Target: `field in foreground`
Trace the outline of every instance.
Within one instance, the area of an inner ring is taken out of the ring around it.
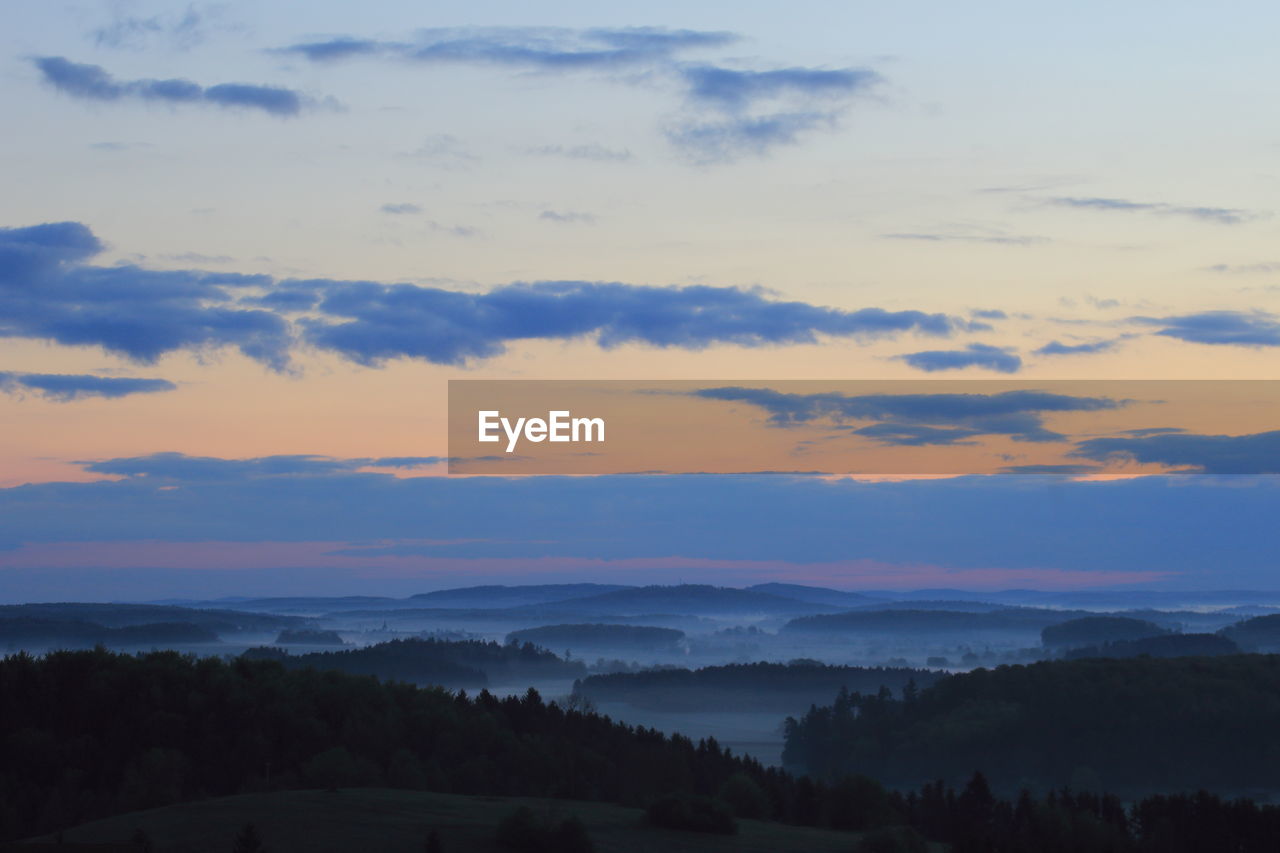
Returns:
[[[438,831],[444,853],[500,853],[505,850],[494,842],[494,825],[521,804],[560,818],[575,815],[582,820],[599,853],[647,853],[658,849],[668,853],[836,853],[848,853],[856,846],[857,834],[742,820],[736,836],[706,835],[661,829],[646,824],[642,810],[589,802],[453,795],[382,789],[344,789],[337,791],[306,790],[232,796],[170,806],[98,820],[64,831],[63,840],[70,843],[126,841],[139,827],[149,834],[158,853],[230,853],[236,834],[247,821],[255,823],[268,853],[421,853],[429,830]]]

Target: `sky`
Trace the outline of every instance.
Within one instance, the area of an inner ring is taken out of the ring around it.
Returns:
[[[1199,476],[1101,481],[1060,476],[876,482],[795,477],[446,477],[448,379],[709,380],[709,388],[787,380],[1047,380],[1280,379],[1280,134],[1274,4],[1112,3],[679,3],[163,3],[108,1],[5,5],[0,11],[0,177],[0,598],[7,600],[421,590],[483,582],[679,580],[737,584],[773,579],[857,588],[1279,588],[1275,526],[1278,416],[1206,434],[1129,436],[1153,459],[1212,443],[1218,460],[1248,454],[1255,477],[1212,463]],[[930,423],[907,436],[921,442],[973,423]]]

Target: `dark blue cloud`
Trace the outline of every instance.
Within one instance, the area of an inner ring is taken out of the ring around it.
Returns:
[[[692,65],[680,69],[687,86],[689,98],[711,104],[727,112],[740,112],[752,107],[757,101],[798,95],[842,98],[883,81],[880,75],[868,69],[821,69],[794,67],[767,71],[738,70],[708,65]]]
[[[277,116],[286,117],[298,114],[304,106],[304,98],[297,92],[285,88],[237,83],[218,84],[207,88],[188,80],[176,79],[145,79],[126,81],[117,80],[100,66],[72,62],[63,57],[39,57],[32,60],[48,83],[65,94],[88,100],[109,101],[133,98],[171,103],[207,103],[225,107],[256,109]]]
[[[1108,340],[1078,344],[1066,344],[1054,340],[1035,350],[1034,354],[1043,356],[1062,355],[1091,354],[1108,351],[1114,348],[1118,341]]]
[[[353,57],[377,54],[386,50],[387,44],[374,40],[342,36],[315,42],[298,43],[278,50],[277,52],[301,55],[307,59],[319,62],[347,59]]]
[[[100,268],[86,263],[103,248],[88,228],[77,223],[0,229],[0,336],[50,340],[66,345],[96,345],[139,362],[151,363],[168,352],[233,347],[276,370],[287,369],[297,328],[306,343],[367,365],[402,357],[455,365],[499,355],[510,342],[528,339],[591,339],[604,349],[630,343],[697,349],[719,344],[749,346],[812,343],[825,336],[868,339],[910,332],[938,336],[971,329],[971,322],[941,314],[871,308],[849,311],[769,298],[763,291],[711,286],[665,287],[601,282],[547,282],[510,284],[480,294],[412,285],[324,280],[284,280],[222,272],[148,270],[131,264]]]
[[[88,227],[70,222],[19,228],[0,228],[0,337],[38,338],[72,346],[95,345],[142,363],[151,363],[167,352],[231,346],[276,369],[287,367],[289,338],[287,322],[273,312],[240,308],[234,303],[240,289],[270,283],[266,277],[190,271],[152,271],[128,264],[110,267],[94,267],[84,263],[103,249]]]
[[[549,27],[463,27],[427,29],[419,32],[415,40],[384,41],[341,36],[321,41],[294,44],[277,50],[283,53],[299,55],[314,61],[331,61],[361,56],[378,55],[419,61],[506,65],[547,70],[610,69],[654,62],[685,50],[726,45],[737,40],[737,36],[724,32],[667,29],[658,27],[573,29]]]
[[[908,421],[922,423],[949,423],[1030,413],[1115,410],[1126,403],[1103,397],[1080,397],[1036,390],[1014,390],[991,394],[969,393],[920,394],[916,393],[851,395],[836,393],[804,394],[781,392],[772,389],[729,386],[697,390],[691,395],[708,399],[743,402],[761,407],[770,413],[770,421],[779,426],[821,420],[845,421],[863,419]]]
[[[1195,219],[1231,225],[1244,223],[1259,218],[1257,213],[1239,209],[1199,206],[1186,206],[1155,202],[1144,202],[1113,198],[1099,197],[1061,197],[1052,199],[1050,203],[1058,206],[1109,211],[1144,212],[1167,215],[1183,216]]]
[[[928,426],[919,424],[897,423],[885,422],[853,430],[854,434],[878,440],[885,444],[897,446],[938,446],[969,445],[978,443],[969,439],[983,434],[980,430],[961,428]]]
[[[15,394],[33,392],[57,402],[68,402],[92,397],[117,398],[135,394],[161,392],[175,390],[177,386],[173,383],[162,379],[115,377],[102,377],[90,375],[0,372],[0,392]]]
[[[502,354],[508,341],[532,339],[593,337],[601,347],[610,348],[629,343],[697,349],[717,344],[755,345],[813,343],[821,336],[872,338],[910,331],[943,336],[955,330],[956,321],[944,315],[873,308],[849,311],[770,299],[759,291],[707,286],[663,287],[591,282],[544,282],[503,286],[480,295],[407,285],[385,285],[367,282],[327,282],[317,310],[327,318],[302,320],[306,340],[316,347],[336,351],[357,362],[371,364],[403,356],[452,365]]]
[[[1132,320],[1145,325],[1163,327],[1154,334],[1188,342],[1215,345],[1259,346],[1280,346],[1280,317],[1264,311],[1243,312],[1233,311],[1208,311],[1194,314],[1159,318],[1147,317],[1136,317]]]
[[[886,394],[846,395],[838,393],[787,393],[771,389],[729,386],[696,390],[690,394],[699,398],[752,404],[769,412],[769,424],[782,427],[815,422],[828,422],[837,427],[859,419],[879,422],[852,432],[890,444],[909,446],[958,444],[980,435],[1007,435],[1018,441],[1041,442],[1065,440],[1064,436],[1043,428],[1043,413],[1116,410],[1127,402],[1101,397],[1081,397],[1034,390],[1019,390],[988,394]]]
[[[1009,318],[1005,311],[997,309],[976,309],[971,312],[973,318],[991,320],[1003,320]]]
[[[1239,436],[1190,434],[1181,432],[1129,437],[1110,437],[1090,439],[1079,443],[1070,455],[1101,461],[1116,459],[1128,459],[1141,463],[1175,466],[1209,474],[1280,474],[1280,430]]]
[[[969,367],[979,367],[1005,373],[1014,373],[1022,368],[1022,359],[1008,349],[984,344],[974,343],[961,350],[947,350],[925,351],[901,355],[896,357],[914,368],[928,372],[962,369]]]

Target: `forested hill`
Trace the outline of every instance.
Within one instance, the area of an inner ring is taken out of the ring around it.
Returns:
[[[423,685],[471,688],[485,687],[491,683],[521,681],[525,683],[549,679],[573,679],[586,673],[585,665],[576,661],[565,661],[553,653],[529,644],[487,642],[474,640],[451,641],[432,638],[405,638],[354,649],[314,652],[296,655],[274,647],[260,647],[245,652],[246,658],[276,661],[290,669],[334,670],[355,675],[365,675]]]
[[[597,702],[624,701],[636,706],[665,710],[721,710],[725,708],[795,712],[814,703],[827,701],[841,689],[874,693],[884,686],[897,694],[913,682],[918,686],[927,686],[945,674],[933,671],[904,668],[865,667],[828,665],[813,661],[798,661],[789,664],[762,662],[705,667],[697,669],[663,668],[631,673],[593,675],[574,683],[574,693]]]
[[[933,778],[962,779],[975,769],[983,770],[997,787],[1012,792],[1024,784],[1043,789],[1065,786],[1123,793],[1200,789],[1230,792],[1278,789],[1276,771],[1280,758],[1280,655],[1236,655],[1210,658],[1144,658],[1053,661],[952,675],[913,697],[848,695],[787,723],[785,764],[826,778],[857,771],[893,784],[914,785]]]

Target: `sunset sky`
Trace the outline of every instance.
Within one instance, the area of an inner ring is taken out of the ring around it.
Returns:
[[[311,591],[397,594],[472,583],[556,580],[741,583],[780,580],[855,588],[1280,588],[1274,476],[1147,477],[1104,483],[1027,476],[881,482],[774,477],[447,478],[446,386],[449,378],[711,380],[716,385],[796,379],[1280,379],[1280,65],[1275,4],[1134,3],[650,3],[159,3],[116,1],[7,4],[0,12],[0,86],[7,116],[0,157],[0,598],[160,598]],[[1280,474],[1280,412],[1266,428],[1219,429],[1219,446]]]

